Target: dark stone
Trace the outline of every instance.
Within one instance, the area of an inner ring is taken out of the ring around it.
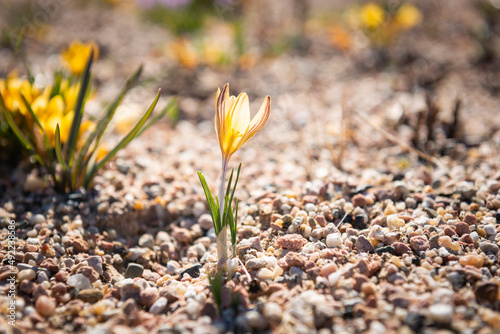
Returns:
[[[478,302],[487,303],[493,304],[497,299],[498,293],[499,288],[497,284],[492,282],[485,282],[483,283],[478,283],[474,291]]]
[[[375,253],[380,255],[381,254],[386,253],[395,254],[395,250],[393,246],[388,245],[388,246],[381,247],[376,249],[375,252]]]
[[[417,333],[421,333],[423,328],[425,324],[425,316],[422,315],[417,313],[411,312],[409,312],[406,317],[405,322],[413,331]]]
[[[191,267],[188,268],[181,272],[180,276],[182,280],[182,276],[183,278],[184,274],[188,274],[190,277],[195,278],[199,277],[200,275],[200,270],[202,267],[202,265],[200,264],[196,264]]]
[[[125,273],[125,277],[130,278],[141,277],[144,271],[144,267],[142,265],[135,263],[129,263]]]

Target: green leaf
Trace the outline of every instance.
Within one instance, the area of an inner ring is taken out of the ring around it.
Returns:
[[[66,153],[65,160],[70,169],[73,163],[74,155],[76,148],[78,136],[83,116],[83,112],[85,101],[86,95],[89,90],[91,73],[90,72],[92,63],[94,56],[94,50],[92,49],[86,65],[82,80],[80,89],[74,111],[74,115],[68,140],[65,153]]]
[[[49,157],[49,161],[47,165],[48,165],[51,169],[53,164],[54,160],[52,149],[48,136],[46,132],[38,118],[32,109],[31,106],[23,94],[21,94],[21,97],[27,109],[31,115],[37,125],[41,130],[42,131],[45,148],[45,150],[47,153]]]
[[[33,153],[35,150],[34,146],[24,135],[14,121],[10,113],[7,109],[4,102],[3,98],[0,93],[0,104],[2,108],[4,116],[9,126],[21,143],[26,149]]]
[[[209,206],[209,210],[212,218],[216,235],[218,235],[222,229],[222,227],[223,227],[221,223],[219,210],[218,201],[214,200],[213,195],[212,195],[205,179],[203,175],[200,171],[197,171],[198,175],[204,191],[207,202]]]
[[[163,117],[168,114],[173,110],[177,110],[177,101],[176,99],[172,99],[167,105],[160,113],[156,115],[150,120],[148,122],[139,132],[136,137],[138,137],[147,129],[158,121]]]
[[[94,131],[89,135],[76,160],[74,167],[72,178],[72,182],[75,186],[78,180],[78,174],[83,176],[82,172],[87,168],[87,164],[91,157],[93,156],[104,133],[115,113],[119,105],[128,91],[137,83],[137,80],[142,71],[142,65],[136,71],[127,81],[121,92],[109,107],[106,112],[97,125]],[[89,156],[87,158],[87,154],[92,144],[94,142],[94,146]]]
[[[61,140],[60,135],[60,131],[59,124],[56,125],[55,138],[55,150],[57,159],[62,168],[63,172],[62,181],[62,185],[61,185],[63,192],[65,189],[65,185],[69,175],[68,167],[67,166],[63,159],[62,154]]]
[[[103,167],[108,161],[114,157],[119,150],[125,147],[128,143],[134,139],[146,121],[153,111],[158,101],[160,95],[161,89],[160,89],[157,94],[153,102],[141,119],[127,135],[101,160],[95,163],[90,172],[85,176],[84,187],[87,188],[91,180],[97,171]]]

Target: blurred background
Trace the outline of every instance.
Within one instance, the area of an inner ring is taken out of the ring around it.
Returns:
[[[470,156],[491,155],[500,141],[499,93],[500,89],[500,4],[499,0],[415,1],[371,1],[291,0],[274,1],[248,0],[3,0],[0,5],[0,77],[5,78],[14,71],[20,77],[32,76],[36,85],[44,86],[52,81],[53,73],[60,70],[62,54],[73,43],[95,43],[100,51],[93,72],[93,82],[98,87],[95,106],[111,100],[129,74],[140,64],[144,65],[143,84],[128,97],[122,113],[117,115],[117,130],[145,110],[144,99],[151,100],[156,90],[161,86],[163,96],[179,96],[179,112],[170,119],[171,124],[185,120],[196,123],[212,120],[214,94],[217,88],[230,81],[232,92],[246,91],[257,105],[266,94],[273,98],[272,131],[267,131],[259,140],[272,149],[288,143],[304,146],[309,159],[320,160],[323,155],[338,168],[348,171],[370,163],[370,154],[355,156],[344,152],[352,146],[367,153],[374,147],[386,147],[400,141],[409,147],[431,155],[465,159]],[[404,169],[411,161],[397,158],[397,168]]]

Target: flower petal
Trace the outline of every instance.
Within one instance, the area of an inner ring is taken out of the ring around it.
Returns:
[[[271,100],[269,96],[267,96],[264,101],[259,111],[252,120],[247,131],[243,137],[240,141],[237,149],[239,149],[244,143],[250,139],[264,126],[268,119],[270,114]]]

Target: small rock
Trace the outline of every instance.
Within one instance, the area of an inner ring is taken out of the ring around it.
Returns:
[[[458,235],[461,236],[465,234],[469,234],[470,233],[470,229],[468,224],[464,222],[457,222],[455,226],[455,230]]]
[[[237,253],[239,257],[241,257],[246,254],[247,251],[251,249],[255,249],[257,251],[262,251],[262,249],[260,237],[256,236],[251,238],[246,239],[242,239],[238,244],[236,248]]]
[[[476,224],[477,220],[477,217],[475,215],[468,213],[470,214],[466,214],[466,216],[464,218],[465,223],[469,224],[467,225],[472,225]]]
[[[167,298],[163,297],[160,297],[155,301],[151,307],[150,306],[149,312],[153,314],[160,314],[164,312],[167,306],[168,302]]]
[[[93,255],[95,256],[90,256],[87,260],[88,265],[100,275],[103,275],[103,264],[102,257],[98,255]]]
[[[342,243],[342,238],[340,234],[341,233],[333,233],[326,236],[326,245],[331,248],[340,246]]]
[[[262,330],[266,328],[266,322],[264,317],[259,312],[255,310],[250,310],[252,311],[247,311],[245,314],[245,319],[247,323],[252,329],[257,330]]]
[[[88,253],[89,249],[88,243],[85,241],[81,239],[78,238],[73,240],[72,245],[75,251],[79,253]]]
[[[91,289],[92,287],[90,283],[90,281],[85,275],[81,274],[76,274],[74,275],[73,275],[68,278],[66,283],[70,286],[74,287],[76,289],[80,290],[87,289]]]
[[[429,242],[425,237],[421,236],[415,236],[410,239],[410,243],[413,249],[418,252],[420,251],[424,251],[430,248],[430,246]]]
[[[486,302],[491,304],[495,303],[497,299],[499,288],[498,284],[494,282],[482,282],[477,284],[474,291],[477,299],[481,302]]]
[[[245,263],[245,267],[249,270],[254,270],[265,267],[267,263],[266,259],[262,258],[254,258],[249,260]]]
[[[303,267],[305,263],[305,259],[299,254],[295,252],[290,252],[285,256],[285,260],[290,267],[294,266],[299,267]]]
[[[360,252],[367,252],[371,253],[374,252],[374,248],[369,241],[365,236],[362,235],[358,237],[355,244],[356,249]]]
[[[192,239],[192,237],[191,233],[188,229],[184,228],[174,228],[173,232],[172,233],[173,237],[180,243],[185,243],[183,244],[190,243]]]
[[[152,235],[150,234],[144,234],[139,238],[138,245],[142,247],[146,247],[152,249],[153,249],[154,245],[154,239]]]
[[[278,237],[275,244],[277,248],[281,248],[288,249],[294,251],[299,251],[307,242],[307,240],[299,234],[288,234],[281,237]]]
[[[392,243],[392,246],[396,255],[400,256],[406,253],[407,254],[409,254],[411,251],[410,247],[404,243],[400,242],[396,242]]]
[[[100,290],[92,288],[90,289],[84,289],[79,291],[77,298],[78,298],[84,301],[84,302],[95,303],[103,298],[103,294]]]
[[[262,280],[272,279],[273,277],[273,272],[269,269],[265,268],[261,268],[257,273],[257,277],[258,277]]]
[[[155,287],[150,287],[145,289],[140,292],[140,296],[139,303],[149,309],[156,302],[158,298],[158,291]]]
[[[452,320],[453,311],[453,307],[451,305],[443,304],[436,304],[430,306],[428,312],[429,319],[433,320],[434,321],[439,324],[444,325],[450,324]]]
[[[266,319],[272,323],[276,324],[280,323],[283,317],[283,311],[280,305],[274,302],[268,302],[270,303],[265,303],[263,311],[263,315],[267,318]]]
[[[45,217],[41,214],[37,214],[30,217],[29,222],[31,225],[42,224],[45,222]]]
[[[482,251],[486,254],[497,254],[499,251],[499,247],[495,244],[491,242],[486,241],[482,241],[484,242],[481,242],[480,247],[481,251]]]
[[[491,224],[487,224],[489,225],[484,226],[484,229],[486,233],[488,236],[492,236],[497,234],[497,231],[495,226]]]
[[[459,262],[464,266],[469,265],[476,266],[474,267],[480,268],[483,266],[484,262],[484,260],[482,256],[480,255],[468,254],[470,255],[466,255],[459,258]]]
[[[352,199],[352,203],[354,207],[364,207],[366,204],[367,203],[366,198],[364,195],[360,194],[356,194]]]
[[[29,281],[33,280],[36,276],[36,274],[34,270],[32,269],[24,269],[26,270],[22,270],[18,273],[17,277],[20,282],[24,280],[28,280]]]
[[[142,265],[135,263],[129,263],[125,272],[125,277],[130,278],[141,277],[144,271],[144,267]]]
[[[36,301],[35,306],[37,312],[44,317],[49,317],[53,315],[54,315],[55,311],[56,305],[55,301],[51,298],[45,295],[41,295]]]
[[[181,272],[180,277],[181,278],[185,275],[183,274],[187,274],[192,278],[196,278],[200,276],[200,270],[202,267],[202,265],[198,263],[188,268]]]
[[[198,219],[198,223],[202,229],[208,230],[213,227],[213,222],[210,214],[202,214]]]

